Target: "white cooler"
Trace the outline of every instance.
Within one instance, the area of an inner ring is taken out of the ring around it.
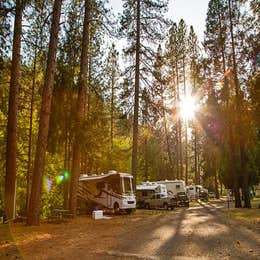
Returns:
[[[92,217],[95,219],[102,219],[103,217],[103,211],[101,210],[96,210],[92,212]]]

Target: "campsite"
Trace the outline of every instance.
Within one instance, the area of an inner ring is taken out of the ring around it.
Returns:
[[[260,0],[18,0],[0,0],[0,259],[44,259],[48,260],[65,259],[217,259],[259,259],[260,169]]]

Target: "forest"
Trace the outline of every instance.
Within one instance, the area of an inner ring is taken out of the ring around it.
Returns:
[[[123,12],[116,15],[105,0],[48,0],[44,1],[24,0],[0,0],[0,212],[4,212],[9,220],[18,216],[26,216],[28,225],[39,225],[40,219],[47,216],[53,207],[69,209],[76,216],[78,179],[81,173],[98,174],[111,170],[132,173],[136,182],[170,179],[182,179],[188,184],[201,184],[217,194],[224,193],[225,189],[231,189],[235,198],[235,206],[251,208],[250,193],[254,184],[260,183],[260,73],[259,0],[209,0],[203,42],[199,42],[193,26],[188,26],[183,19],[176,23],[166,18],[168,0],[123,0]]]

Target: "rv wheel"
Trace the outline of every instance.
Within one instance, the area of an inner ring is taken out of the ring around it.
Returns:
[[[150,209],[150,207],[149,203],[146,203],[145,205],[145,209]]]
[[[127,214],[131,214],[133,210],[134,209],[126,209],[126,212]]]
[[[120,210],[118,203],[116,203],[118,202],[114,203],[114,208],[113,206],[114,212],[114,214],[118,214]]]
[[[167,210],[168,210],[168,204],[166,203],[164,203],[163,206],[164,209]]]

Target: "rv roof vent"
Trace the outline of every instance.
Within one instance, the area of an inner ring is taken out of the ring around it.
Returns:
[[[104,173],[101,173],[101,175],[104,175]]]
[[[88,174],[82,174],[82,177],[88,177]]]
[[[97,176],[97,174],[92,174],[92,176]]]

